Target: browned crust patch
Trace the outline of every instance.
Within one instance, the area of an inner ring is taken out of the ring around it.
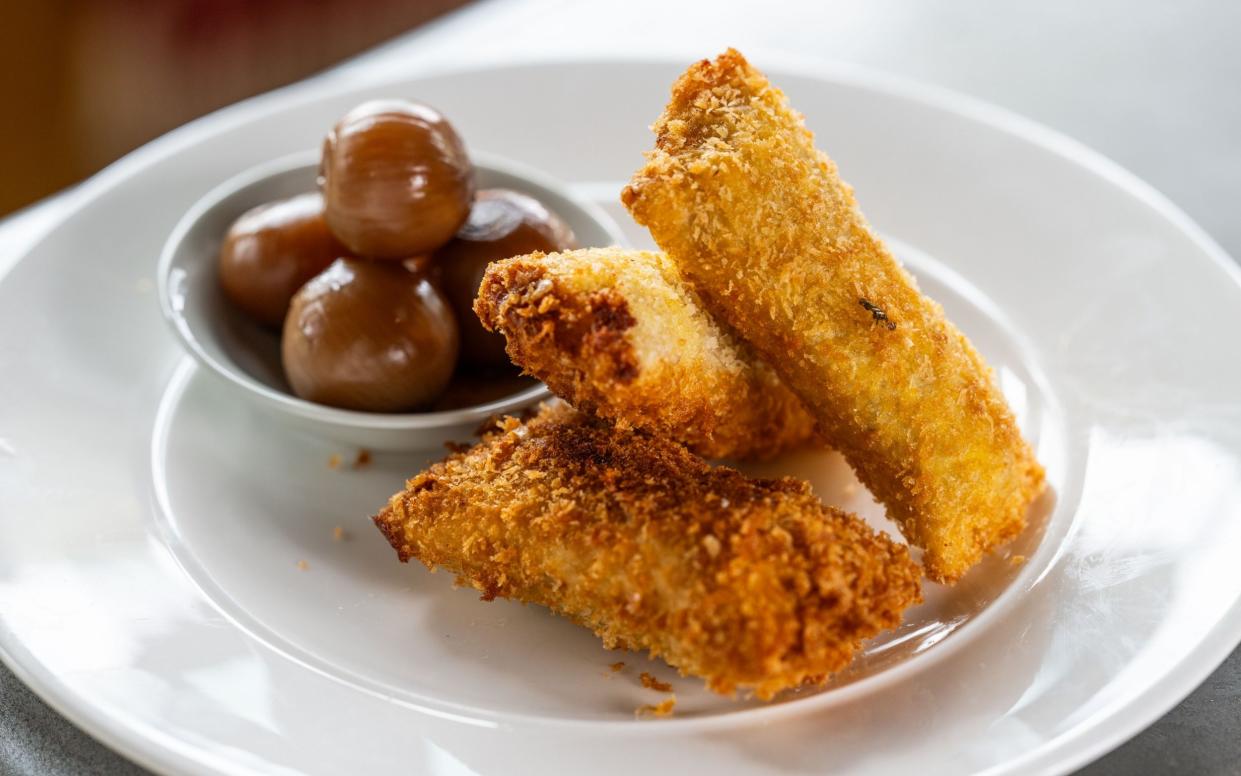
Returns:
[[[791,479],[754,480],[726,467],[710,467],[676,443],[585,417],[563,404],[552,404],[527,423],[509,418],[472,450],[452,455],[410,480],[405,490],[393,496],[374,520],[402,560],[416,558],[429,567],[445,567],[484,595],[542,604],[593,629],[607,645],[646,650],[723,693],[749,687],[764,699],[783,689],[821,680],[848,663],[862,641],[899,622],[903,609],[920,600],[919,571],[904,549],[854,516],[822,505],[805,483]]]

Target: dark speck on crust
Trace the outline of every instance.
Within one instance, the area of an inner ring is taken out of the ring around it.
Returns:
[[[859,298],[859,304],[864,308],[871,313],[874,321],[883,323],[889,330],[895,330],[897,326],[896,322],[889,319],[885,311],[880,307],[865,298]]]

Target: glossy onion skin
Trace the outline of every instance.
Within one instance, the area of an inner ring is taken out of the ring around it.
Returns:
[[[410,272],[400,264],[341,259],[306,284],[294,298],[284,325],[282,356],[287,379],[297,396],[318,403],[348,409],[378,412],[411,411],[426,407],[442,393],[454,372],[458,349],[457,324],[445,299],[425,278]]]
[[[260,323],[277,329],[282,325],[291,300],[299,288],[337,259],[349,253],[333,236],[326,225],[322,195],[316,191],[256,207],[242,215],[229,229],[219,254],[218,271],[221,286],[227,298],[238,308]]]
[[[339,240],[357,256],[399,260],[431,252],[448,241],[466,220],[474,194],[474,173],[461,139],[445,118],[431,107],[400,100],[366,102],[343,116],[324,141],[319,180],[325,200],[328,225]]]
[[[576,240],[569,226],[537,200],[523,193],[505,189],[493,189],[480,192],[466,222],[458,231],[454,239],[436,253],[434,262],[441,274],[440,285],[458,318],[461,338],[461,356],[464,363],[484,367],[506,366],[510,363],[503,335],[485,330],[474,312],[474,302],[485,272],[491,262],[535,252],[553,253],[570,250],[576,246]]]

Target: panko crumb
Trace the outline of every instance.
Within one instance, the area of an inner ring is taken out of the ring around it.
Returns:
[[[364,448],[360,448],[357,452],[353,463],[352,468],[356,470],[365,468],[371,464],[372,460],[372,455],[370,451]]]
[[[307,571],[309,568],[309,564],[306,560],[302,559],[296,563],[296,568],[300,571]]]
[[[329,468],[334,470],[339,468],[341,464],[342,460],[340,454],[332,454],[329,458],[327,464]]]
[[[626,665],[624,661],[618,661],[613,663],[609,665],[610,670],[615,673],[621,671]]]
[[[701,542],[709,557],[714,558],[718,556],[722,546],[719,540],[714,535],[708,534],[702,538]]]
[[[657,704],[652,705],[648,704],[638,707],[635,711],[635,716],[639,718],[650,716],[658,718],[666,717],[673,714],[676,703],[675,695]]]
[[[644,688],[651,689],[661,692],[671,692],[672,688],[671,684],[666,682],[660,681],[648,672],[642,672],[640,676],[641,683]]]
[[[1009,561],[1010,565],[1015,567],[1023,565],[1027,561],[1026,556],[1018,554],[1011,557]]]
[[[346,533],[342,526],[339,525],[334,527],[332,535],[333,541],[339,542],[344,541],[347,537]]]

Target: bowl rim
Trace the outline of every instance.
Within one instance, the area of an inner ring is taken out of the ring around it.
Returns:
[[[319,149],[307,149],[280,156],[243,170],[211,188],[182,215],[162,247],[157,266],[157,291],[163,318],[182,346],[197,363],[265,404],[295,416],[336,426],[376,430],[437,430],[470,423],[481,423],[498,414],[519,410],[552,395],[549,389],[542,383],[490,402],[460,408],[427,412],[377,413],[339,408],[318,404],[267,386],[235,366],[214,357],[202,346],[181,310],[174,288],[180,280],[175,265],[190,231],[204,218],[235,193],[273,177],[319,165]],[[535,187],[551,192],[574,204],[618,245],[626,244],[618,224],[596,203],[573,194],[568,185],[533,167],[495,154],[471,149],[469,156],[474,167],[487,169],[527,181]]]

